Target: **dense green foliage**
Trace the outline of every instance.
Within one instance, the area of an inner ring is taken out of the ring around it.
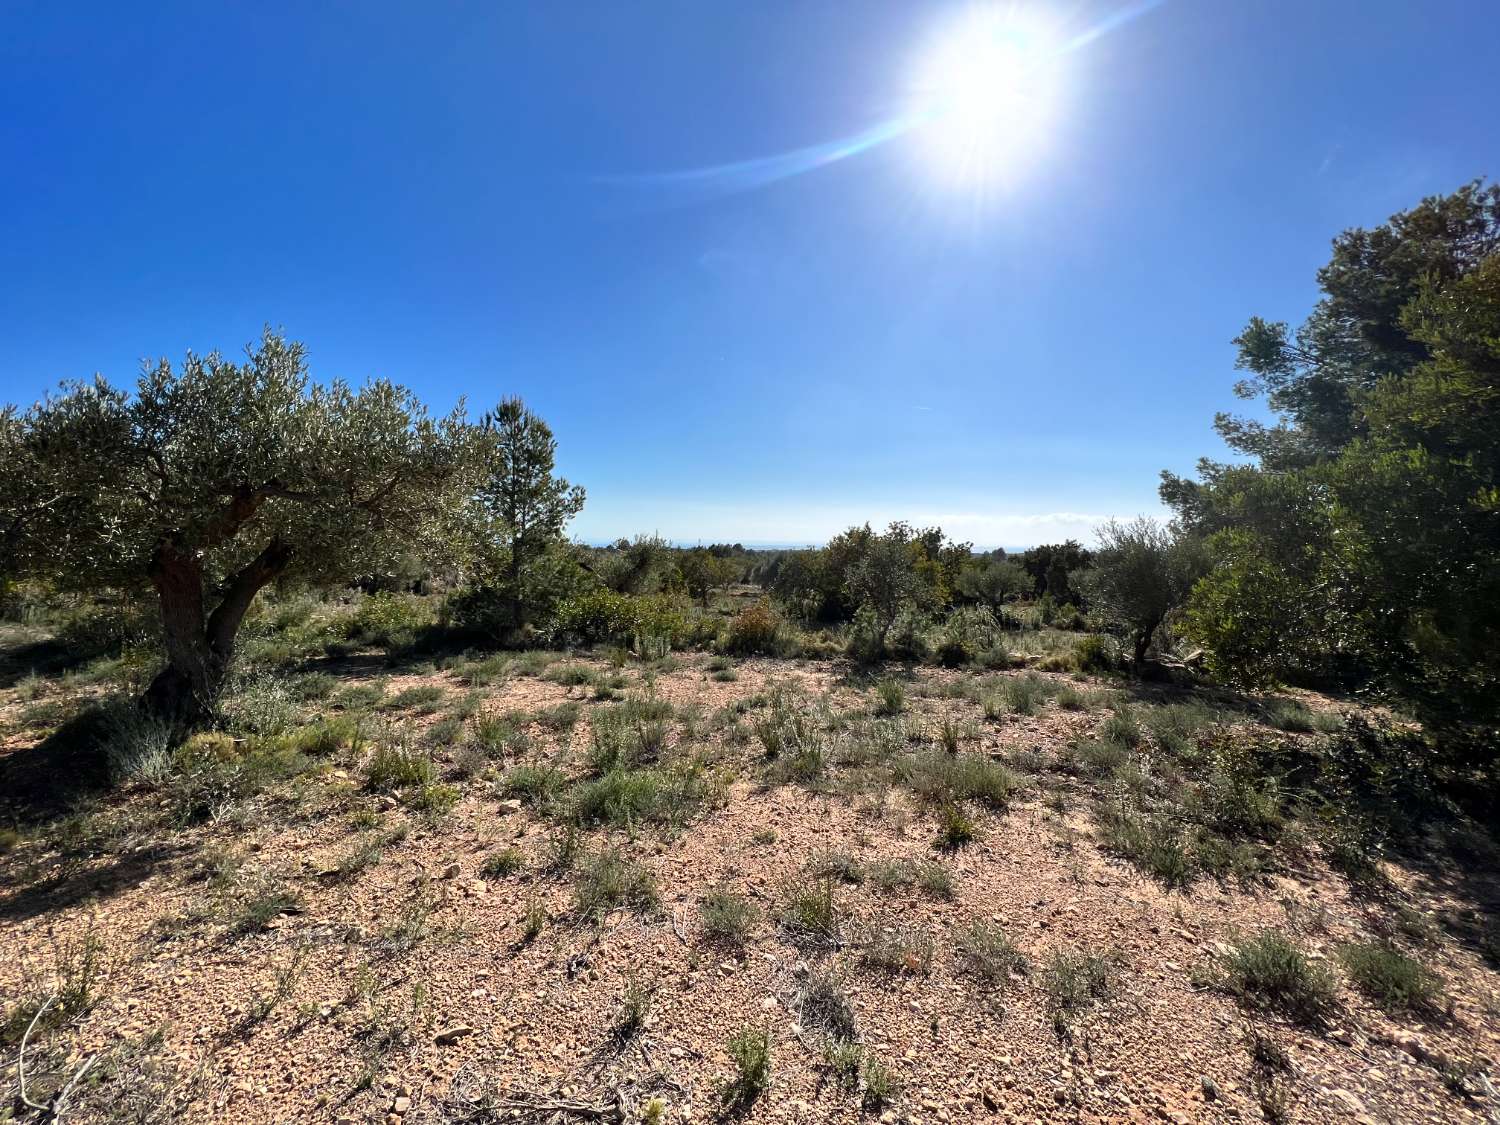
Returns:
[[[582,573],[563,536],[567,524],[584,506],[584,490],[554,475],[556,441],[548,425],[516,399],[506,399],[482,422],[479,439],[486,467],[476,494],[479,543],[475,556],[476,581],[455,598],[449,609],[455,619],[503,641],[519,639],[539,619],[544,619],[562,597],[580,588]]]
[[[1375,229],[1345,231],[1318,277],[1324,296],[1299,330],[1255,318],[1236,342],[1249,378],[1236,389],[1245,397],[1263,396],[1280,421],[1273,426],[1221,415],[1217,426],[1231,447],[1255,460],[1251,465],[1202,462],[1196,482],[1164,474],[1162,494],[1191,532],[1207,536],[1214,567],[1194,592],[1184,629],[1208,648],[1211,670],[1250,686],[1300,676],[1378,687],[1406,703],[1452,746],[1478,747],[1493,741],[1500,716],[1500,187],[1475,184],[1426,201]]]
[[[242,364],[190,353],[177,371],[164,361],[144,371],[133,396],[105,381],[74,385],[23,412],[9,406],[0,416],[0,561],[7,579],[35,576],[67,590],[157,593],[169,666],[152,688],[152,701],[165,711],[200,715],[210,704],[233,658],[235,635],[257,592],[274,580],[346,580],[372,573],[416,544],[439,550],[453,540],[451,520],[475,462],[472,430],[457,413],[433,420],[409,392],[381,380],[355,390],[344,383],[309,384],[303,348],[268,331]]]

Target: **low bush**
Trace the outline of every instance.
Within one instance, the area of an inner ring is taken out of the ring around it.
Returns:
[[[1003,983],[1013,974],[1024,970],[1026,961],[1015,945],[998,924],[975,918],[955,935],[955,944],[964,964],[974,973],[989,983]]]
[[[610,909],[624,907],[643,911],[653,909],[659,898],[655,881],[650,871],[615,848],[603,848],[599,852],[583,857],[579,863],[574,899],[575,910],[581,916],[597,919]]]
[[[345,634],[348,640],[357,644],[386,648],[394,648],[409,644],[418,631],[435,623],[436,615],[431,605],[425,600],[414,596],[383,591],[362,599],[345,623]]]
[[[763,598],[740,611],[731,621],[722,645],[724,652],[737,655],[776,655],[783,646],[782,641],[785,625],[781,617],[769,600]]]
[[[1042,974],[1042,982],[1055,1029],[1060,1036],[1067,1036],[1073,1020],[1100,1000],[1108,996],[1112,988],[1114,964],[1113,957],[1084,950],[1058,950],[1051,956]]]
[[[721,1092],[721,1099],[726,1107],[741,1113],[769,1088],[771,1060],[769,1031],[763,1028],[746,1027],[729,1041],[727,1050],[735,1072]]]
[[[1236,998],[1243,1006],[1276,1012],[1295,1022],[1311,1026],[1321,1025],[1333,1007],[1336,989],[1333,978],[1326,968],[1312,961],[1283,934],[1273,929],[1266,929],[1233,945],[1204,976],[1207,982]]]
[[[1438,1010],[1444,993],[1441,977],[1418,961],[1385,944],[1353,944],[1340,950],[1340,958],[1350,978],[1356,986],[1385,1011],[1394,1014]]]
[[[405,743],[385,743],[376,747],[365,767],[365,787],[375,792],[389,792],[410,787],[427,785],[435,781],[435,769],[431,759],[425,752]]]
[[[700,913],[705,934],[711,938],[735,944],[743,944],[756,924],[759,915],[753,903],[744,896],[724,887],[706,893],[700,904]]]

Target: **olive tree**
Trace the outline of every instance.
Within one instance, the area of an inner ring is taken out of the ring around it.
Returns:
[[[917,556],[913,546],[913,536],[908,525],[893,522],[885,533],[868,535],[862,553],[848,570],[846,584],[850,598],[862,613],[868,614],[872,625],[871,655],[878,656],[884,653],[890,629],[903,611],[917,609],[931,594],[916,568]]]
[[[177,370],[164,360],[144,368],[133,395],[104,381],[64,384],[58,393],[24,411],[7,406],[0,424],[0,558],[9,576],[35,576],[73,590],[125,589],[156,596],[167,663],[148,688],[143,702],[159,714],[190,724],[208,715],[233,659],[237,632],[260,589],[293,574],[327,582],[365,574],[412,546],[452,541],[439,527],[462,512],[472,480],[474,431],[457,411],[433,419],[410,392],[388,382],[312,384],[303,347],[268,330],[242,363],[189,353]]]
[[[1141,665],[1158,629],[1169,612],[1184,602],[1204,568],[1201,545],[1193,538],[1179,534],[1173,527],[1143,516],[1124,523],[1111,519],[1096,530],[1100,548],[1095,552],[1093,569],[1077,573],[1077,581],[1092,607],[1130,632],[1135,664]]]

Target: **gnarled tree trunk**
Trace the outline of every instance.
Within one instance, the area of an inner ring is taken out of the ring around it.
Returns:
[[[151,682],[140,702],[150,712],[184,726],[198,725],[210,717],[232,662],[237,632],[256,594],[285,570],[293,555],[290,545],[274,538],[257,557],[230,578],[217,595],[217,606],[207,613],[202,562],[198,553],[166,538],[157,547],[151,566],[151,577],[158,594],[168,663]]]

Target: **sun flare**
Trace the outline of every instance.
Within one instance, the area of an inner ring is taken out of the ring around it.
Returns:
[[[1013,6],[968,8],[961,17],[944,26],[922,52],[914,81],[912,113],[923,161],[937,178],[963,188],[980,189],[1011,178],[1038,153],[1054,125],[1060,96],[1062,51],[1057,34],[1037,17]]]

